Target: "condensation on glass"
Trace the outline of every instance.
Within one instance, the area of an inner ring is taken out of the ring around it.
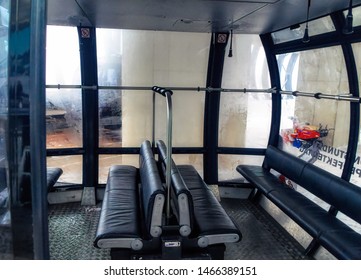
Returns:
[[[268,142],[271,117],[271,94],[267,93],[239,93],[221,92],[219,127],[219,147],[226,147],[266,148]],[[254,89],[270,89],[270,84],[268,67],[263,47],[258,35],[241,35],[237,34],[233,36],[233,57],[226,57],[224,65],[222,87],[226,89],[241,89],[245,88]]]
[[[78,148],[82,147],[82,104],[81,89],[46,89],[46,143],[47,149]]]
[[[155,85],[163,87],[201,87],[205,86],[209,48],[210,34],[165,32],[103,29],[97,29],[98,75],[99,85],[106,85],[151,87]],[[139,147],[144,140],[152,138],[153,93],[149,90],[99,90],[100,132],[100,147]],[[173,98],[173,146],[192,147],[203,147],[204,93],[178,91],[174,91]],[[166,100],[162,97],[156,95],[156,118],[155,132],[156,139],[166,139]]]
[[[227,155],[221,154],[219,155],[218,156],[218,164],[219,168],[218,169],[218,173],[219,181],[225,181],[230,180],[239,179],[240,182],[246,182],[244,178],[236,171],[237,166],[240,165],[255,165],[259,166],[263,164],[264,156],[237,155]]]
[[[46,139],[47,149],[54,149],[82,147],[82,102],[80,89],[46,89],[46,127],[47,137]],[[47,26],[46,64],[46,85],[78,86],[81,84],[80,61],[80,56],[77,30],[75,27],[53,26]]]

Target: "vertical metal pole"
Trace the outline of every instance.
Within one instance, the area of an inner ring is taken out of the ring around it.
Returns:
[[[170,195],[171,191],[170,187],[171,183],[171,170],[172,148],[172,103],[171,92],[166,90],[165,94],[167,102],[167,150],[166,167],[167,165],[166,172],[166,180],[167,196],[166,213],[167,221],[169,221],[170,217]]]
[[[228,33],[214,33],[212,36],[212,40],[210,45],[210,49],[208,63],[207,79],[206,86],[219,89],[219,90],[212,92],[206,91],[205,101],[204,124],[204,131],[203,144],[205,152],[204,151],[203,159],[204,179],[207,184],[218,184],[218,154],[219,120],[220,100],[221,96],[220,91],[222,83],[223,69],[225,57],[225,51],[228,40]]]
[[[33,219],[33,231],[34,259],[50,259],[49,250],[48,217],[46,178],[46,159],[45,102],[45,68],[46,24],[47,2],[42,0],[33,0],[31,8],[31,31],[30,54],[31,73],[30,74],[30,130],[31,152],[31,175],[32,197]]]
[[[154,154],[155,144],[155,97],[156,93],[157,92],[153,91],[153,106],[152,110],[153,108],[152,117],[152,146],[153,152]]]
[[[172,152],[172,102],[171,95],[174,93],[170,90],[169,90],[155,86],[153,87],[152,88],[154,93],[156,92],[166,97],[167,107],[167,144],[166,167],[166,189],[167,193],[166,212],[166,220],[167,224],[169,224],[170,216],[170,208],[171,178],[171,174]],[[155,98],[153,95],[153,103],[154,105]],[[154,107],[153,110],[155,112]],[[153,115],[153,119],[154,121],[154,117]]]

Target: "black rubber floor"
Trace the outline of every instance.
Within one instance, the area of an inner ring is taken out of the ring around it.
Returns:
[[[304,248],[277,223],[273,219],[267,212],[260,207],[247,200],[222,199],[221,203],[223,207],[239,227],[243,236],[241,242],[233,244],[227,244],[225,259],[261,260],[291,260],[310,259],[303,255]]]
[[[103,260],[110,259],[110,250],[98,249],[93,246],[93,242],[100,213],[100,205],[92,207],[86,206],[81,206],[80,203],[68,203],[66,204],[57,204],[49,206],[49,236],[50,258],[53,260]]]
[[[234,244],[228,244],[225,256],[225,259],[261,260],[304,259],[301,246],[282,228],[270,218],[270,216],[261,208],[256,206],[247,200],[222,199],[221,203],[225,209],[238,225],[243,235],[241,242]],[[100,212],[100,205],[94,206],[81,206],[80,203],[68,203],[68,204],[49,205],[49,225],[50,255],[52,260],[105,260],[110,259],[109,250],[99,249],[93,247],[93,242],[96,230]]]

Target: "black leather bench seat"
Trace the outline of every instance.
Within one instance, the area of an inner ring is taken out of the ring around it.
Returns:
[[[142,248],[141,235],[141,229],[139,223],[139,219],[140,215],[139,210],[138,186],[137,179],[137,168],[132,166],[120,165],[115,165],[110,168],[99,221],[94,245],[99,248],[131,248],[135,250],[138,250]]]
[[[236,170],[243,176],[277,206],[303,228],[325,248],[329,251],[336,257],[340,259],[361,259],[361,235],[352,229],[336,217],[299,192],[287,186],[280,181],[278,177],[270,172],[271,168],[293,181],[357,222],[361,224],[361,188],[354,185],[313,165],[269,145],[266,151],[265,158],[263,166],[239,165]]]
[[[265,169],[260,166],[244,165],[239,165],[236,169],[241,175],[245,177],[248,181],[254,185],[264,193],[267,194],[272,191],[278,188],[285,188],[284,184],[275,176]]]
[[[192,196],[194,208],[194,216],[199,230],[198,235],[212,235],[230,233],[235,233],[235,238],[233,242],[239,241],[241,238],[241,233],[230,218],[216,198],[212,192],[204,182],[196,170],[193,165],[177,165],[178,169],[182,177]],[[238,238],[236,239],[237,234]]]
[[[205,248],[211,245],[222,245],[225,243],[241,241],[242,236],[240,231],[225,211],[219,202],[195,169],[193,165],[176,165],[172,159],[171,164],[172,188],[177,194],[183,192],[189,200],[188,203],[189,207],[189,220],[194,221],[190,223],[191,231],[189,239],[195,241],[195,245],[191,242],[187,243],[188,249],[194,246],[201,248]],[[163,141],[159,140],[157,143],[161,165],[163,165],[163,171],[165,171],[166,157],[166,147]],[[180,213],[184,215],[186,213]]]
[[[139,160],[139,169],[133,166],[125,165],[114,165],[109,170],[108,176],[96,237],[94,241],[94,246],[100,248],[111,248],[111,259],[129,259],[133,253],[140,256],[151,253],[157,254],[161,251],[160,238],[162,232],[163,220],[163,208],[165,201],[165,191],[160,178],[156,162],[149,141],[144,141],[141,146]]]

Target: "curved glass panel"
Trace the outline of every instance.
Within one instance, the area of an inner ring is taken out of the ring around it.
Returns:
[[[306,26],[306,22],[302,24],[296,25],[289,28],[278,31],[271,34],[275,44],[285,43],[286,42],[302,39],[304,35],[304,31]],[[322,34],[329,32],[336,31],[332,21],[331,17],[327,16],[313,21],[309,21],[309,36],[312,36]]]
[[[271,94],[267,93],[235,93],[223,92],[221,95],[220,107],[219,130],[219,147],[226,147],[266,148],[268,140],[271,117]],[[233,57],[226,57],[224,66],[223,75],[222,88],[229,89],[241,89],[245,88],[252,89],[266,89],[270,88],[270,84],[268,68],[264,51],[261,41],[257,35],[238,35],[233,35]]]
[[[317,99],[313,97],[309,97],[282,95],[282,108],[280,137],[282,149],[337,176],[341,176],[345,160],[348,142],[350,114],[349,102],[326,99]],[[311,93],[320,92],[326,94],[336,95],[348,92],[348,84],[344,59],[341,47],[326,48],[287,54],[277,55],[281,80],[282,90],[291,91],[301,91]],[[329,205],[293,182],[289,182],[295,189],[311,199],[328,211]]]
[[[359,135],[357,153],[354,166],[353,172],[351,178],[351,182],[358,186],[361,186],[361,126],[359,131],[360,131]],[[360,77],[361,73],[361,43],[356,43],[352,45],[352,46],[355,59],[358,73],[359,81],[359,89],[361,89],[361,81]],[[361,104],[360,106],[360,111],[361,109]]]
[[[350,115],[348,102],[325,99],[318,99],[311,97],[294,96],[282,95],[281,135],[283,142],[283,149],[336,175],[341,176],[345,158],[345,153],[347,149]],[[336,95],[348,92],[348,84],[345,64],[341,47],[331,47],[277,56],[281,78],[282,90],[315,93],[320,92],[326,94]]]

